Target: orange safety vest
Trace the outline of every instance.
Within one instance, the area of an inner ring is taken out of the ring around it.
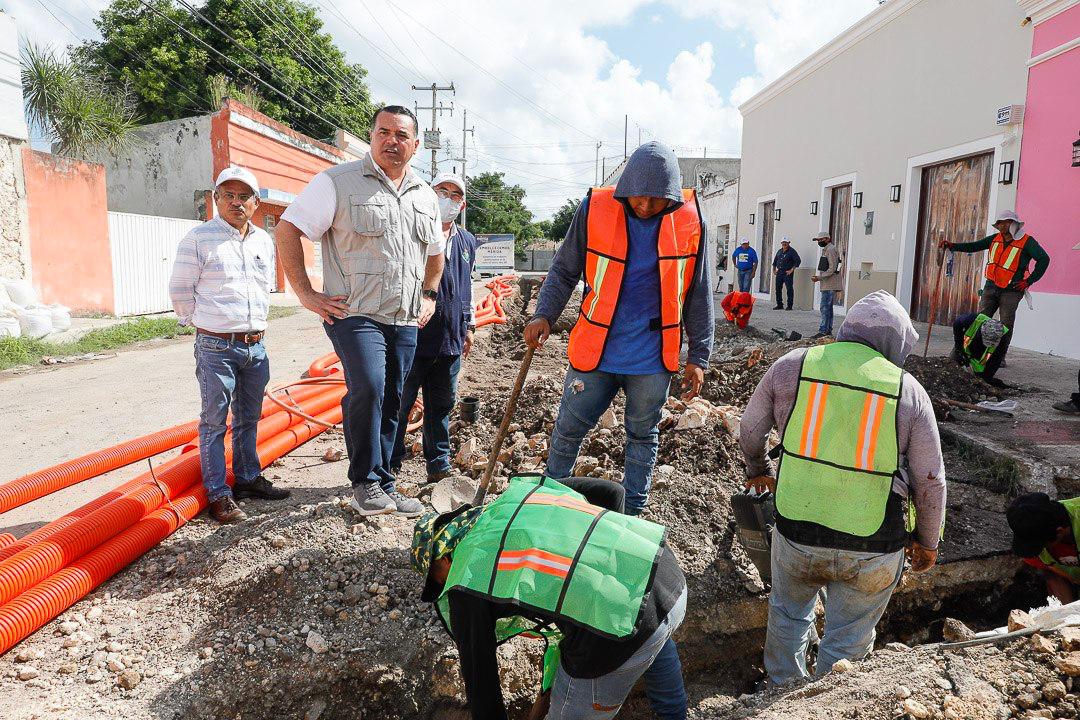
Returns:
[[[1018,270],[1020,255],[1029,237],[1027,234],[1006,244],[999,232],[991,241],[988,260],[985,271],[985,277],[1000,288],[1008,288]]]
[[[591,372],[599,366],[620,295],[628,254],[628,234],[624,205],[614,198],[614,187],[592,188],[589,198],[585,276],[586,288],[577,322],[569,337],[568,354],[570,365],[580,372]],[[701,221],[694,189],[683,189],[683,205],[662,218],[658,238],[661,312],[662,358],[664,366],[671,372],[677,372],[682,337],[681,324],[684,305],[694,274],[701,237]]]

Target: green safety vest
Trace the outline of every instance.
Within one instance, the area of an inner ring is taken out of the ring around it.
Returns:
[[[1049,567],[1065,576],[1074,584],[1080,585],[1080,566],[1064,565],[1052,556],[1047,550],[1043,549],[1038,558]],[[1080,497],[1059,501],[1064,505],[1069,516],[1074,539],[1080,548],[1080,514]]]
[[[815,523],[837,531],[861,537],[872,536],[881,528],[899,459],[896,416],[904,372],[874,349],[855,342],[838,342],[809,348],[803,358],[796,400],[785,427],[777,479],[776,510],[786,519]]]
[[[986,345],[985,341],[983,342],[985,349],[981,356],[977,357],[973,356],[971,352],[970,347],[977,335],[982,325],[991,318],[981,313],[979,313],[964,334],[963,345],[963,350],[968,359],[973,370],[977,373],[982,373],[998,344]],[[1005,327],[1003,334],[1009,332],[1009,328]]]
[[[553,625],[554,621],[570,622],[608,638],[626,638],[634,633],[645,598],[649,593],[666,534],[666,527],[639,518],[608,511],[588,503],[582,495],[548,478],[513,478],[505,491],[487,507],[453,551],[451,569],[437,604],[438,615],[452,636],[447,593],[455,588],[494,602],[520,607],[522,615],[500,619],[495,626],[497,643],[525,633],[547,639],[550,652],[545,654],[545,688],[550,687],[548,677],[557,665],[557,656],[552,651],[560,635]]]

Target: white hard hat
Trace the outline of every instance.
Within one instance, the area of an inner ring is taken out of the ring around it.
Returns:
[[[444,183],[449,183],[455,185],[461,191],[463,196],[466,194],[465,183],[458,174],[443,172],[435,176],[431,183],[431,188]]]
[[[258,182],[254,174],[247,169],[237,166],[230,166],[222,171],[218,176],[215,182],[215,187],[219,187],[224,183],[231,180],[238,181],[248,186],[255,195],[259,195],[260,191]]]

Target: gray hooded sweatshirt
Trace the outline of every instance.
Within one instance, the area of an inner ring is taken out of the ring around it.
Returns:
[[[632,213],[625,201],[628,197],[641,196],[665,198],[674,202],[664,213],[672,212],[682,205],[681,174],[674,152],[655,140],[641,146],[632,154],[615,188],[614,197],[622,201],[628,213]],[[563,311],[575,287],[584,274],[587,242],[587,197],[575,214],[565,239],[556,255],[538,296],[535,317],[545,318],[553,325]],[[684,304],[683,324],[687,346],[687,362],[707,368],[713,344],[714,310],[711,294],[712,284],[712,271],[704,225],[693,278]]]
[[[900,452],[900,471],[893,482],[893,491],[905,497],[913,497],[917,515],[917,540],[929,550],[937,547],[946,507],[946,482],[937,424],[930,400],[925,390],[913,376],[905,372],[898,406],[897,429]],[[778,359],[765,374],[755,390],[742,417],[740,443],[746,463],[748,478],[773,474],[772,465],[766,455],[766,445],[770,431],[775,427],[781,434],[796,399],[800,371],[805,349],[796,349]],[[836,335],[836,341],[858,342],[874,348],[894,364],[901,367],[919,339],[907,313],[894,296],[884,291],[877,291],[863,298],[852,306]]]

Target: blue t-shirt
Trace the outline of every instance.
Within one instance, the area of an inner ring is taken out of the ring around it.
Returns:
[[[628,238],[628,256],[618,302],[599,367],[601,371],[616,374],[639,375],[667,372],[662,360],[662,337],[659,329],[660,317],[660,280],[657,243],[662,214],[644,220],[636,217],[630,210],[626,210]]]
[[[751,246],[744,249],[741,246],[734,251],[733,256],[737,269],[742,270],[751,270],[758,262],[758,257],[756,252]]]

